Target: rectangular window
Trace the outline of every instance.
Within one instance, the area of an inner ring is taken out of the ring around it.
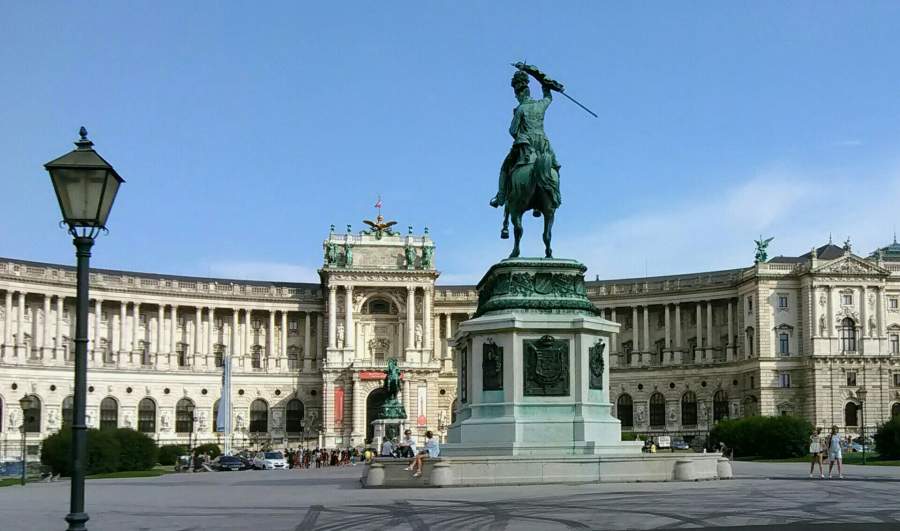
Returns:
[[[890,336],[890,352],[893,354],[900,354],[900,335],[894,334]]]
[[[219,318],[216,318],[215,323],[217,329],[223,329],[223,319]]]
[[[791,388],[791,378],[789,372],[780,372],[779,375],[779,387],[784,388]]]
[[[788,307],[788,297],[784,295],[779,295],[778,298],[778,308],[781,309],[787,309]]]
[[[178,327],[183,328],[185,327],[186,321],[184,317],[179,317],[178,320]]]
[[[893,383],[894,387],[900,387],[900,373],[894,373],[893,376]]]
[[[896,298],[897,297],[893,297],[888,299],[888,308],[892,310],[896,310],[900,309],[900,299]]]
[[[297,331],[298,329],[298,321],[296,320],[293,320],[289,321],[289,330],[292,331]]]
[[[753,300],[752,296],[748,296],[747,299],[748,313],[752,313],[753,309]]]
[[[846,374],[846,385],[849,386],[853,387],[857,386],[857,373],[854,371],[848,371]]]
[[[847,306],[852,305],[853,303],[853,295],[851,294],[842,294],[841,297],[841,304]]]
[[[779,336],[779,353],[786,356],[789,355],[789,337],[787,333],[781,333]]]
[[[751,375],[750,378],[750,388],[753,389],[755,388],[755,377]]]

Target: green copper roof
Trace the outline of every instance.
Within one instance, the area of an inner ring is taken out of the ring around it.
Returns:
[[[885,247],[880,248],[875,251],[872,255],[872,257],[877,257],[879,251],[883,254],[883,258],[885,261],[900,262],[900,242],[898,244],[895,233],[893,243]]]

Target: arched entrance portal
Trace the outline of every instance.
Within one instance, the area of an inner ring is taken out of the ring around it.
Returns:
[[[365,443],[370,443],[374,437],[374,428],[371,423],[379,418],[379,410],[388,397],[388,392],[383,387],[379,387],[371,392],[368,396],[366,402],[366,436]]]

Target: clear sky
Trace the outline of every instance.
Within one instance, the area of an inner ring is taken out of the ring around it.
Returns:
[[[546,128],[561,163],[563,203],[555,227],[555,255],[585,261],[593,279],[694,272],[751,265],[756,236],[774,236],[770,254],[798,255],[833,235],[837,243],[850,236],[860,255],[889,242],[897,222],[900,193],[900,3],[896,2],[319,2],[25,2],[4,0],[0,2],[0,136],[4,149],[0,256],[74,264],[73,247],[57,223],[60,214],[42,164],[70,150],[79,126],[86,125],[97,149],[126,179],[109,222],[110,234],[97,242],[93,266],[176,274],[314,282],[329,224],[360,230],[380,192],[386,217],[420,232],[427,224],[438,246],[436,257],[443,284],[476,282],[488,265],[509,254],[510,242],[498,240],[501,213],[486,204],[495,192],[498,169],[511,143],[507,130],[514,103],[509,62],[526,59],[542,68],[600,116],[597,120],[559,96],[548,111]],[[541,255],[540,220],[528,217],[523,255]]]

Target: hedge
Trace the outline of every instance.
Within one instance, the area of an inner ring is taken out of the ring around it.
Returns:
[[[896,416],[879,427],[874,436],[876,450],[881,457],[885,459],[900,459],[900,416]]]
[[[188,454],[187,446],[174,444],[170,444],[161,446],[158,451],[158,461],[160,465],[167,466],[173,466],[180,456]]]
[[[211,459],[215,459],[222,453],[218,445],[214,443],[206,443],[198,446],[194,448],[194,456],[197,456],[205,454],[209,454],[211,457]]]
[[[804,419],[792,416],[776,416],[770,417],[755,416],[738,419],[721,421],[710,431],[710,441],[713,448],[717,448],[723,442],[729,450],[733,450],[735,457],[743,457],[756,456],[769,459],[787,458],[802,456],[808,453],[809,438],[813,429],[812,425]]]
[[[86,471],[87,475],[119,471],[121,447],[114,431],[107,430],[87,429],[87,456]],[[72,436],[71,430],[67,427],[54,434],[49,436],[43,441],[41,455],[41,463],[50,467],[52,473],[70,477],[72,472],[71,440]]]
[[[149,470],[153,468],[157,461],[158,449],[155,442],[152,438],[145,434],[129,428],[120,428],[114,431],[120,446],[119,471]]]

